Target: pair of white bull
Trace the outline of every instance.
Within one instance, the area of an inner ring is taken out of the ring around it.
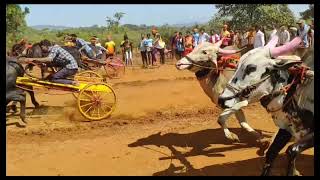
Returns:
[[[236,141],[240,141],[237,135],[229,131],[225,121],[234,113],[241,126],[249,132],[253,134],[257,137],[257,142],[261,143],[260,155],[264,153],[269,144],[263,141],[260,134],[250,127],[241,109],[251,103],[256,102],[267,96],[272,96],[270,97],[265,107],[270,112],[275,123],[279,128],[284,130],[296,138],[296,144],[290,146],[288,150],[289,158],[288,175],[297,175],[298,171],[295,168],[295,159],[298,154],[304,150],[313,146],[313,127],[314,101],[314,94],[313,71],[308,71],[308,77],[302,84],[298,85],[297,90],[293,95],[294,104],[298,108],[288,112],[285,107],[289,103],[283,104],[287,94],[279,93],[281,89],[289,83],[289,77],[288,68],[302,62],[298,60],[279,60],[279,56],[292,52],[297,48],[302,41],[300,37],[295,38],[289,43],[280,47],[275,47],[278,41],[277,35],[264,47],[253,49],[242,56],[235,72],[225,70],[218,74],[214,69],[218,68],[217,65],[217,54],[233,54],[238,51],[232,50],[226,50],[220,49],[222,40],[215,44],[207,43],[202,44],[191,52],[187,57],[183,58],[177,62],[176,67],[180,70],[187,69],[196,73],[201,86],[206,94],[210,97],[213,102],[224,109],[218,119],[219,124],[221,125],[227,138]],[[268,175],[273,161],[275,157],[269,157],[267,152],[267,159],[265,167],[263,171],[263,175]],[[298,112],[307,112],[312,115],[308,117],[313,124],[307,128],[304,122],[305,114]],[[279,151],[272,153],[277,155],[283,147],[274,148],[270,151]],[[281,142],[281,135],[279,130],[276,138]],[[312,59],[307,66],[313,67],[313,54]],[[204,69],[213,69],[210,71]],[[275,96],[270,95],[276,94]]]

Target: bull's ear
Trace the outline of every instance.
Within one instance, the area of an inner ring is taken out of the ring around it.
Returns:
[[[273,65],[275,69],[279,69],[281,70],[288,69],[288,68],[297,64],[301,64],[302,62],[303,61],[293,60],[286,60],[282,59],[280,60],[276,60],[276,63]]]

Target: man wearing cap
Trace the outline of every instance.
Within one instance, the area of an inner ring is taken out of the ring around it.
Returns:
[[[280,28],[279,37],[279,45],[281,46],[289,42],[290,42],[290,33],[287,31],[285,26],[283,26]]]
[[[301,47],[306,48],[310,47],[309,46],[308,37],[308,32],[310,27],[306,24],[305,25],[305,21],[301,19],[302,20],[300,20],[297,22],[298,26],[297,35],[301,37],[303,41],[303,45],[302,43]]]
[[[290,41],[294,39],[297,35],[297,28],[295,27],[289,27],[290,39]]]

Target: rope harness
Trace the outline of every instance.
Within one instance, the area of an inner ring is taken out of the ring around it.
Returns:
[[[278,91],[275,92],[270,96],[275,97],[283,94],[287,95],[287,92],[291,89],[293,85],[297,85],[302,83],[305,80],[307,71],[311,68],[302,65],[296,66],[298,65],[291,67],[288,69],[289,74],[294,77],[290,83],[283,87]],[[224,100],[229,100],[235,98],[248,98],[252,91],[256,89],[258,85],[259,85],[268,79],[272,77],[271,74],[267,74],[266,76],[259,81],[241,90],[236,87],[233,86],[228,83],[226,87],[232,90],[235,94],[235,95],[229,97],[225,97]],[[290,96],[281,108],[274,110],[269,110],[267,109],[268,112],[275,112],[280,110],[286,107],[293,100],[294,96],[298,90],[297,88],[291,96],[290,94]],[[301,87],[300,85],[299,90]]]
[[[269,110],[267,107],[267,111],[270,112],[276,112],[285,108],[289,103],[293,101],[294,97],[296,94],[303,86],[298,87],[300,88],[295,89],[293,93],[292,94],[288,94],[288,93],[294,85],[301,85],[307,77],[307,71],[311,69],[310,68],[306,66],[302,65],[295,65],[297,66],[290,67],[288,70],[289,74],[294,77],[293,78],[291,82],[285,86],[284,86],[278,91],[274,92],[272,96],[277,96],[283,94],[287,96],[287,95],[291,96],[287,98],[287,99],[284,103],[280,108],[273,110]]]
[[[229,56],[221,57],[220,61],[219,59],[218,62],[218,68],[215,68],[211,66],[207,66],[201,65],[192,60],[189,56],[185,56],[186,59],[194,66],[206,69],[215,70],[219,72],[220,71],[235,71],[237,67],[237,64],[240,59],[238,56]],[[178,66],[185,65],[189,65],[191,64],[187,64],[181,63],[182,64],[178,64]],[[232,68],[230,69],[226,69],[227,67]]]

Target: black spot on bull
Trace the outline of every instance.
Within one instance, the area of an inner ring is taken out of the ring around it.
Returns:
[[[232,83],[236,84],[238,80],[238,78],[236,76],[232,81]]]
[[[249,64],[245,69],[245,73],[243,75],[242,79],[245,79],[245,76],[252,74],[251,73],[256,71],[257,70],[257,66],[253,64]]]

